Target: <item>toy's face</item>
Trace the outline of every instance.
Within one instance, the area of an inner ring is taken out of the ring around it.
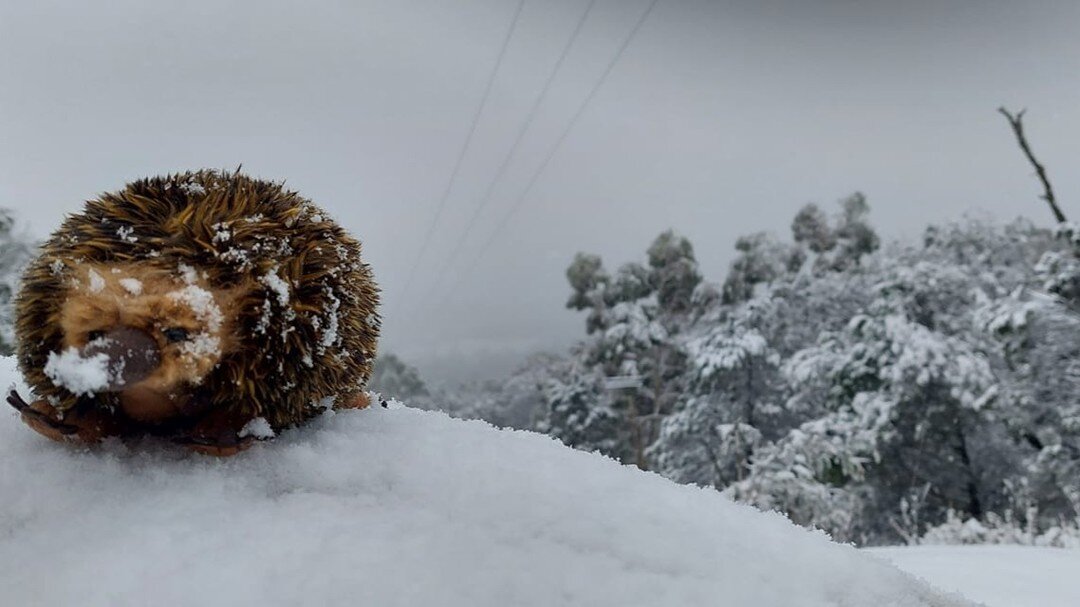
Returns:
[[[76,268],[60,310],[65,352],[80,361],[95,359],[106,361],[109,374],[93,391],[118,392],[125,409],[134,408],[134,416],[153,421],[173,416],[191,387],[202,382],[234,344],[230,314],[233,293],[212,290],[192,268],[181,268],[175,271],[126,265],[82,264]]]

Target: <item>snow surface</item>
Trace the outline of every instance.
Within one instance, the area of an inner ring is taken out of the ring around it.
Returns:
[[[870,553],[889,560],[902,569],[920,577],[939,587],[961,593],[990,607],[1075,607],[1080,605],[1080,550],[1008,545],[983,545],[979,546],[924,546],[868,549]]]
[[[328,412],[310,424],[227,460],[198,456],[149,441],[129,446],[114,442],[90,450],[50,442],[26,429],[13,414],[0,416],[0,583],[3,604],[18,605],[469,605],[552,605],[955,606],[971,604],[937,591],[881,561],[793,525],[784,518],[733,504],[715,491],[680,485],[595,455],[573,450],[539,434],[498,430],[482,422],[455,420],[437,412],[376,407],[361,411]],[[0,358],[0,381],[16,382],[13,360]]]

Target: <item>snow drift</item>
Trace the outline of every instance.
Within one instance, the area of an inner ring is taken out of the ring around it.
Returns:
[[[229,460],[212,459],[151,443],[129,446],[114,442],[90,450],[51,443],[22,426],[14,413],[0,416],[0,580],[4,604],[137,605],[471,605],[801,605],[948,606],[969,604],[938,592],[885,563],[790,524],[782,517],[735,505],[713,491],[678,485],[598,456],[572,450],[538,434],[497,430],[483,423],[454,420],[441,414],[400,407],[331,413]],[[12,360],[1,360],[0,377],[6,385],[16,379]]]

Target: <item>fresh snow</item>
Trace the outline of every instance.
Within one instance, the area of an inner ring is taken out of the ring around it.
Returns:
[[[186,305],[193,311],[198,319],[206,324],[211,331],[218,331],[223,321],[223,315],[210,291],[194,284],[189,284],[182,289],[169,293],[169,297]]]
[[[193,266],[181,263],[178,266],[178,270],[183,281],[188,285],[192,285],[196,283],[199,277],[197,272]]]
[[[206,193],[206,190],[203,185],[193,182],[188,182],[179,185],[179,188],[186,193],[190,195],[202,195]]]
[[[114,377],[110,372],[109,363],[109,357],[104,351],[85,358],[77,348],[71,347],[58,354],[50,351],[43,373],[55,384],[64,387],[77,395],[88,395],[96,393],[107,387]]]
[[[270,272],[260,278],[259,281],[270,289],[275,294],[278,305],[284,308],[289,305],[290,297],[290,289],[288,283],[278,275],[276,269],[272,272]]]
[[[142,282],[134,278],[121,278],[118,283],[130,294],[137,296],[141,294],[143,290],[143,286]]]
[[[331,412],[233,458],[218,460],[148,441],[128,446],[115,441],[90,449],[52,443],[25,428],[14,413],[0,416],[0,582],[4,605],[280,605],[655,606],[690,605],[787,606],[959,606],[971,603],[938,591],[878,559],[795,526],[781,516],[734,504],[713,490],[680,485],[593,454],[572,450],[541,434],[496,429],[484,423],[401,407]],[[0,359],[0,381],[19,384],[12,359]]]
[[[961,593],[990,607],[1075,607],[1080,605],[1080,550],[1008,545],[982,545],[978,546],[925,546],[869,549],[870,553],[890,561],[905,571],[916,575],[941,588]]]
[[[169,293],[169,297],[186,305],[205,326],[206,330],[200,332],[193,335],[181,345],[181,352],[196,357],[203,357],[219,353],[221,348],[221,340],[217,333],[224,321],[224,317],[211,292],[195,284],[190,283],[182,289]]]
[[[276,435],[269,422],[263,417],[256,417],[245,424],[238,434],[239,438],[252,437],[259,439],[267,439],[272,438]]]
[[[117,229],[116,233],[121,240],[131,243],[137,242],[138,238],[133,235],[134,228],[130,226],[122,226]]]
[[[106,284],[104,278],[99,273],[92,269],[90,269],[88,275],[90,284],[89,286],[90,292],[95,293],[101,292],[104,288]]]

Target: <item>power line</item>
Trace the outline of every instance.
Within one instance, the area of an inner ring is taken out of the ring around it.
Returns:
[[[448,296],[452,294],[477,265],[516,213],[520,209],[546,169],[568,137],[573,128],[583,115],[591,102],[610,75],[621,58],[659,1],[652,0],[640,16],[595,84],[583,101],[527,184],[506,214],[504,214],[491,236],[480,249],[478,253],[464,269],[464,275],[452,284]]]
[[[436,229],[459,173],[464,159],[476,132],[482,114],[489,100],[496,78],[507,52],[511,40],[518,24],[525,0],[519,0],[511,21],[503,40],[494,65],[487,80],[481,100],[472,118],[471,124],[464,141],[458,153],[448,181],[438,202],[437,209],[429,226],[418,254],[410,271],[402,293],[402,297],[407,296],[423,258],[429,247]]]
[[[516,154],[526,134],[530,129],[572,47],[578,38],[588,17],[596,3],[596,0],[590,0],[579,18],[573,31],[564,45],[545,82],[530,109],[512,144],[486,189],[480,203],[475,209],[467,224],[463,234],[456,242],[456,246],[446,258],[436,275],[436,284],[432,291],[437,289],[440,279],[461,253],[480,217],[489,204],[496,186],[501,180]]]

